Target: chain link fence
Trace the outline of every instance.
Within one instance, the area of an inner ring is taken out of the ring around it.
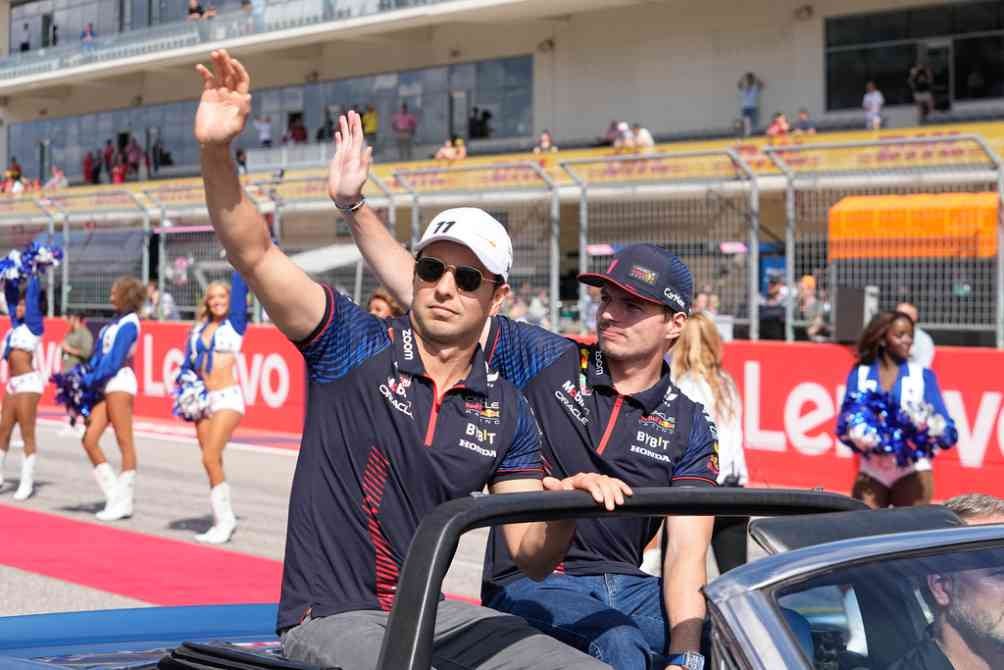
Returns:
[[[296,263],[315,279],[328,284],[362,304],[379,287],[379,282],[363,261],[353,241],[347,220],[334,206],[328,194],[327,181],[324,177],[281,178],[255,184],[260,199],[260,208],[268,209],[267,203],[271,203],[273,234],[278,244]],[[390,189],[376,175],[371,175],[363,191],[368,203],[393,233],[396,225],[395,203]]]
[[[118,277],[128,275],[136,277],[145,283],[149,280],[149,253],[150,219],[147,211],[134,193],[124,190],[104,190],[81,194],[66,193],[48,196],[44,201],[44,206],[60,220],[63,235],[56,237],[64,252],[64,261],[57,276],[59,286],[61,311],[81,310],[113,312],[114,308],[110,301],[111,286]]]
[[[810,144],[766,149],[766,153],[786,178],[786,231],[784,276],[787,287],[785,337],[793,340],[795,326],[809,326],[813,304],[828,305],[838,287],[879,287],[879,309],[892,309],[903,300],[917,305],[923,326],[946,331],[995,331],[998,348],[1004,345],[1004,313],[1000,221],[991,222],[991,246],[982,245],[971,217],[944,224],[934,221],[938,207],[931,207],[924,220],[897,226],[902,235],[862,229],[860,234],[843,232],[834,240],[830,221],[832,208],[852,197],[922,194],[997,194],[992,200],[999,206],[1001,191],[1001,161],[981,138],[973,135],[833,144]],[[800,281],[809,276],[815,281]]]
[[[560,328],[559,265],[559,195],[555,182],[535,163],[526,162],[467,167],[437,168],[398,171],[394,173],[395,185],[410,194],[412,203],[411,242],[413,248],[428,224],[439,212],[450,208],[472,206],[484,209],[507,228],[513,244],[513,264],[509,279],[512,292],[503,311],[511,317],[553,329]]]
[[[739,324],[749,324],[751,339],[758,338],[756,275],[759,227],[759,194],[755,177],[749,167],[733,150],[721,151],[639,155],[566,161],[560,164],[579,187],[579,272],[604,271],[615,251],[630,244],[649,243],[671,250],[689,266],[694,278],[695,292],[703,294],[704,308],[713,310]],[[586,314],[589,300],[585,286],[580,286],[580,314]]]

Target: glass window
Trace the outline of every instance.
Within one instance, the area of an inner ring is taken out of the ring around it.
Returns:
[[[1004,9],[1004,3],[998,2],[978,2],[955,5],[953,19],[954,33],[961,34],[973,32],[980,32],[1000,29],[1002,25],[1000,20],[1002,7]]]
[[[911,44],[849,50],[832,51],[827,54],[827,110],[856,109],[861,107],[865,86],[868,81],[874,81],[881,92],[887,105],[906,104],[912,102],[912,94],[907,83],[909,72],[917,58],[917,46]]]
[[[474,89],[476,80],[476,71],[474,63],[458,64],[449,67],[449,86],[450,90],[465,90],[469,91]]]
[[[937,7],[929,7],[911,10],[909,14],[909,38],[923,38],[941,36],[953,33],[952,9],[950,5]]]
[[[1004,36],[997,35],[984,37],[960,39],[954,41],[954,71],[955,98],[961,100],[1004,97]]]
[[[774,592],[779,617],[816,667],[842,667],[905,668],[950,666],[940,649],[945,635],[972,640],[969,647],[977,655],[996,652],[1004,642],[1004,627],[1001,623],[1000,603],[1004,601],[1004,547],[976,549],[947,548],[933,553],[903,558],[882,557],[782,587]],[[984,662],[993,667],[997,659],[985,657]]]
[[[533,77],[533,56],[524,56],[526,57],[513,58],[505,60],[503,64],[505,75],[505,86],[510,87],[525,87],[532,83]]]

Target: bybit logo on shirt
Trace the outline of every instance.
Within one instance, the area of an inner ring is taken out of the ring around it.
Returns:
[[[476,442],[461,437],[458,442],[458,446],[483,456],[493,458],[497,457],[497,451],[490,447],[493,446],[496,433],[487,431],[471,423],[468,423],[465,430],[465,435],[474,439]],[[484,443],[488,443],[489,447],[483,446]]]
[[[473,437],[482,443],[486,442],[489,444],[494,444],[494,440],[496,436],[496,433],[485,430],[472,423],[468,423],[466,427],[465,434],[470,437]]]

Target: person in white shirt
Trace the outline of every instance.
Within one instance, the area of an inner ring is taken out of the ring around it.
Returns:
[[[645,128],[639,123],[635,123],[632,128],[634,147],[644,152],[653,149],[655,146],[655,142],[653,137],[649,130]]]
[[[866,124],[866,128],[872,130],[880,130],[882,123],[882,118],[881,114],[885,101],[883,95],[877,88],[873,80],[866,83],[866,94],[864,95],[862,105],[865,112]]]
[[[260,146],[267,148],[272,146],[272,135],[271,120],[270,116],[265,116],[256,118],[253,123],[257,132]]]
[[[906,314],[914,323],[914,332],[913,343],[909,355],[908,361],[920,365],[924,368],[931,369],[935,355],[935,346],[932,337],[925,331],[917,326],[919,319],[919,312],[916,306],[908,302],[901,302],[896,307],[896,312]]]

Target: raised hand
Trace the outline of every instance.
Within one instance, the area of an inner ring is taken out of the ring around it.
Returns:
[[[359,114],[351,110],[348,115],[339,117],[339,130],[335,133],[336,151],[329,165],[328,180],[328,189],[329,195],[336,205],[349,206],[359,201],[362,196],[362,191],[368,177],[369,167],[372,161],[372,147],[366,146]]]
[[[211,53],[213,72],[200,64],[195,67],[203,80],[204,86],[194,124],[194,133],[197,140],[201,145],[227,145],[243,130],[251,109],[250,78],[246,70],[238,60],[230,57],[225,50],[218,50]]]

